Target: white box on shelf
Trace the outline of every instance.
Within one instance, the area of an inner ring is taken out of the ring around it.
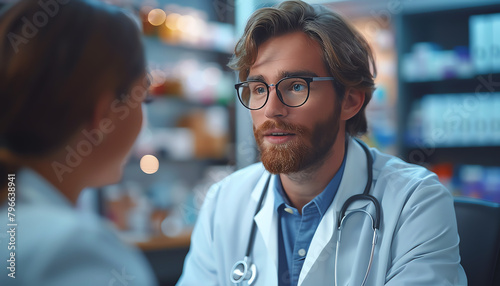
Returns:
[[[492,141],[492,145],[496,146],[500,146],[500,113],[498,112],[500,109],[500,92],[498,93],[493,93],[492,96],[492,100],[491,100],[493,108],[492,109],[492,119],[493,117],[492,126],[493,131],[492,129],[493,134]]]
[[[421,102],[422,118],[422,140],[424,145],[432,147],[442,147],[448,145],[449,131],[446,124],[446,118],[444,116],[443,110],[445,110],[446,100],[445,95],[441,94],[431,94],[423,97]]]
[[[489,94],[488,97],[482,97],[472,93],[464,93],[462,94],[432,94],[426,95],[421,99],[422,115],[422,140],[426,146],[441,147],[465,147],[495,145],[500,144],[500,118],[497,114],[500,109],[500,94]]]
[[[477,74],[485,74],[491,72],[492,66],[492,42],[493,44],[492,35],[492,17],[489,15],[474,15],[469,18],[469,38],[471,54],[471,58],[475,68]]]
[[[491,36],[492,40],[492,71],[498,73],[500,73],[500,12],[499,14],[495,14],[491,15],[492,27],[492,32]]]
[[[430,95],[426,95],[422,97],[421,102],[421,113],[422,115],[421,120],[422,124],[421,129],[421,138],[424,144],[429,144],[431,139],[430,138],[430,131],[433,127],[433,124],[435,120],[433,120],[432,116],[433,114],[432,110],[433,102],[433,97]]]
[[[444,115],[445,121],[445,125],[448,127],[447,146],[452,147],[458,147],[463,146],[470,143],[469,140],[470,139],[467,133],[469,130],[467,125],[471,115],[467,112],[465,112],[464,105],[464,94],[447,94],[446,97],[446,104],[444,109],[445,111]]]
[[[489,123],[488,125],[489,106],[491,103],[487,98],[479,97],[475,94],[471,94],[475,103],[476,103],[476,107],[471,111],[473,128],[472,129],[473,133],[471,137],[476,146],[482,146],[489,145],[490,137]],[[474,105],[471,106],[474,107]]]
[[[194,134],[189,128],[172,127],[170,128],[144,128],[136,143],[136,155],[139,157],[150,154],[157,154],[161,151],[164,151],[169,159],[182,161],[185,160],[192,160],[194,157]]]
[[[500,104],[498,107],[495,106],[495,98],[498,98],[495,93],[491,93],[488,97],[483,100],[484,111],[483,116],[486,126],[486,136],[485,141],[486,139],[485,145],[490,146],[498,145],[498,141],[500,141],[495,138],[498,134],[500,137],[500,118],[497,114],[499,109],[495,109],[500,108]],[[495,117],[498,117],[499,123],[499,127],[495,132]]]

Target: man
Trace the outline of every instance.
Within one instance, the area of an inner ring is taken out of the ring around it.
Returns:
[[[252,15],[236,48],[230,66],[239,72],[240,83],[236,85],[240,102],[251,111],[255,136],[261,155],[262,162],[240,170],[212,187],[208,194],[193,233],[191,247],[179,285],[246,285],[250,282],[258,285],[467,285],[465,274],[460,264],[459,243],[452,196],[438,181],[437,177],[425,169],[365,147],[353,137],[366,132],[365,108],[374,90],[373,71],[375,67],[370,47],[359,33],[337,14],[319,6],[312,6],[300,1],[289,1],[272,8],[260,9]],[[358,199],[342,208],[346,201],[356,194]],[[338,245],[339,231],[339,224],[343,229]],[[372,227],[381,224],[377,231]]]

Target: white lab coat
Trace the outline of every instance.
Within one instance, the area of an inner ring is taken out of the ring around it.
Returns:
[[[452,195],[439,182],[437,176],[424,168],[406,163],[399,159],[370,149],[374,159],[373,170],[373,184],[370,193],[380,201],[382,212],[381,224],[372,267],[366,285],[408,286],[415,285],[467,285],[466,276],[460,264],[458,235]],[[212,187],[208,193],[192,235],[191,247],[185,262],[183,275],[179,281],[178,286],[205,285],[231,285],[230,274],[233,264],[243,258],[248,244],[252,221],[255,220],[258,229],[251,257],[256,265],[258,273],[254,285],[277,285],[278,277],[277,269],[278,261],[278,216],[274,206],[274,193],[272,189],[276,181],[272,179],[261,209],[254,218],[257,203],[269,174],[260,163],[238,171]],[[313,237],[299,277],[298,285],[334,285],[334,269],[337,235],[337,218],[342,205],[352,195],[362,193],[367,181],[367,169],[366,154],[352,138],[349,143],[345,169],[337,194],[321,221]],[[338,285],[360,285],[366,271],[370,254],[372,234],[371,221],[364,216],[353,215],[346,224],[339,250]],[[364,208],[373,214],[373,206],[365,202],[356,202],[351,208]]]
[[[114,286],[152,286],[157,284],[154,274],[150,269],[147,261],[139,251],[121,242],[112,228],[103,219],[93,214],[78,212],[64,196],[38,174],[28,169],[24,169],[16,174],[16,199],[15,216],[17,225],[15,235],[16,279],[6,276],[11,272],[7,269],[10,252],[8,248],[10,238],[6,231],[8,226],[7,215],[8,210],[6,202],[0,203],[0,285],[18,286],[87,286],[91,285]]]

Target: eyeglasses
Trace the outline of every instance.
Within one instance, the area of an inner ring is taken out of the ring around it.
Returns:
[[[267,103],[269,96],[269,87],[275,86],[277,95],[280,101],[285,105],[289,107],[298,107],[303,105],[308,100],[310,88],[310,83],[314,81],[329,81],[335,79],[332,77],[284,77],[275,84],[268,84],[261,80],[250,80],[235,84],[239,100],[245,107],[251,110],[257,110],[262,108]]]

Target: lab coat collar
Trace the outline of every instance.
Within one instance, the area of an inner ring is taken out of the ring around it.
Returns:
[[[314,264],[318,261],[327,261],[327,256],[334,255],[335,250],[331,242],[337,232],[337,221],[338,213],[346,200],[353,195],[362,193],[366,184],[361,182],[366,182],[367,178],[367,166],[366,155],[361,146],[351,138],[348,143],[346,162],[344,173],[337,193],[332,203],[318,226],[312,240],[298,280],[298,285],[300,285],[313,268]],[[324,248],[328,246],[328,250]],[[326,257],[319,257],[323,255]]]

